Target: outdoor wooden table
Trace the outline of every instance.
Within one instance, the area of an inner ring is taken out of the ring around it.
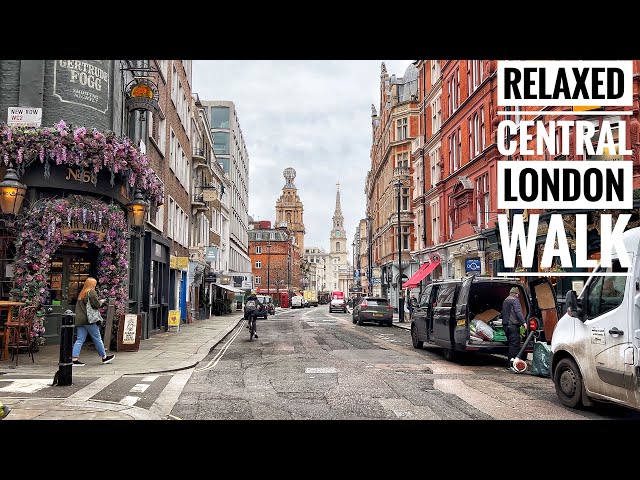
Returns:
[[[3,359],[7,359],[9,354],[8,343],[8,328],[5,326],[12,321],[12,315],[13,307],[20,307],[26,304],[21,302],[5,301],[0,301],[0,312],[7,311],[8,313],[7,319],[4,326],[4,330],[3,334],[4,338],[4,342]]]

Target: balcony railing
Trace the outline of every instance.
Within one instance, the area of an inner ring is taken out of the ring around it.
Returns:
[[[410,169],[407,167],[395,167],[394,170],[394,179],[400,178],[401,179],[405,179],[409,177],[410,175]]]
[[[203,194],[195,194],[193,197],[192,203],[192,207],[198,211],[204,211],[208,210],[208,207],[203,198]]]
[[[193,164],[195,167],[202,166],[207,166],[209,163],[205,150],[202,148],[193,148],[193,154],[192,156],[193,160]]]

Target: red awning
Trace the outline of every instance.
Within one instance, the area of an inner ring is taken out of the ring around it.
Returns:
[[[431,273],[440,263],[440,261],[423,264],[413,276],[402,285],[402,288],[413,288],[417,287],[418,283]]]

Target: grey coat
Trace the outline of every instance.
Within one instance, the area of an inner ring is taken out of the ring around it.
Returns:
[[[503,326],[512,325],[525,325],[525,320],[519,298],[514,297],[510,295],[504,300],[501,315]]]
[[[90,301],[93,308],[98,309],[100,306],[100,302],[94,289],[88,291],[86,298],[82,299],[83,300],[78,299],[75,308],[75,326],[88,325],[86,308],[87,300]]]

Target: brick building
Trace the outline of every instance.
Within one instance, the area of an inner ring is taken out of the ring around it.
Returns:
[[[416,65],[419,72],[419,90],[420,134],[412,143],[412,157],[415,189],[413,189],[412,202],[414,214],[415,241],[412,252],[420,264],[430,261],[435,253],[442,259],[445,254],[442,248],[444,237],[441,233],[441,200],[444,184],[440,183],[443,164],[441,150],[442,104],[441,60],[419,60]],[[435,279],[444,277],[441,263],[432,272],[430,278]]]
[[[166,83],[160,80],[159,61],[139,60],[2,60],[0,64],[0,121],[6,121],[7,108],[23,106],[42,109],[42,128],[50,128],[61,120],[84,132],[77,135],[86,136],[95,129],[104,135],[110,130],[118,137],[125,137],[128,150],[147,154],[151,168],[166,188],[168,177],[150,136],[153,119],[163,118],[162,109],[166,104]],[[99,256],[110,252],[94,243],[78,242],[72,247],[70,242],[60,245],[43,271],[48,278],[42,302],[47,343],[59,342],[61,315],[67,308],[73,309],[83,280],[88,276],[97,277],[100,284],[120,285],[110,290],[109,295],[116,296],[122,310],[143,315],[142,338],[165,325],[171,298],[169,291],[169,270],[155,267],[169,264],[169,243],[164,236],[164,223],[162,213],[166,208],[167,189],[164,187],[164,202],[153,213],[153,220],[162,225],[157,230],[147,221],[146,233],[132,230],[126,245],[128,273],[114,277],[98,275],[101,263]],[[94,209],[116,205],[124,216],[135,192],[127,178],[130,168],[109,172],[106,159],[103,165],[96,165],[95,177],[88,181],[78,170],[61,159],[60,163],[31,162],[20,174],[20,181],[27,186],[27,197],[22,205],[25,215],[35,201],[60,202],[59,208],[73,196],[93,203]],[[0,246],[0,268],[5,269],[5,263],[14,261],[11,242],[1,241]],[[147,90],[148,101],[138,104],[131,94],[134,85]],[[0,298],[7,299],[9,279],[4,276],[0,284]],[[149,200],[144,188],[139,186],[136,190]],[[83,219],[82,233],[91,230]],[[0,170],[0,179],[5,176],[4,165]],[[12,240],[7,236],[0,232],[0,238]],[[159,299],[153,310],[155,296]],[[150,76],[155,81],[146,84]],[[164,61],[165,68],[172,62]],[[149,301],[153,291],[154,301]]]
[[[372,105],[372,127],[373,141],[371,149],[371,167],[365,182],[365,192],[367,199],[367,217],[371,218],[372,233],[369,244],[372,251],[372,263],[381,268],[382,287],[380,293],[391,300],[392,304],[397,307],[398,301],[397,288],[399,277],[398,260],[398,234],[400,229],[402,252],[403,279],[407,279],[420,267],[411,261],[410,253],[414,243],[413,239],[414,219],[410,194],[412,183],[411,146],[412,141],[419,133],[418,72],[414,63],[408,67],[401,79],[393,75],[389,75],[383,62],[381,69],[380,86],[380,114]],[[402,182],[401,192],[400,226],[397,217],[397,191],[394,183]]]
[[[273,296],[277,305],[287,308],[289,305],[287,292],[292,294],[301,290],[300,265],[301,260],[299,250],[292,245],[292,236],[284,229],[273,229],[270,222],[261,222],[257,225],[253,221],[248,232],[249,242],[249,255],[251,259],[254,289],[259,293],[268,293]]]
[[[151,212],[147,224],[148,232],[145,247],[145,264],[150,267],[149,277],[145,281],[145,286],[151,293],[143,298],[144,306],[148,310],[149,332],[160,331],[166,328],[169,310],[180,310],[182,319],[187,319],[187,305],[188,274],[191,210],[192,144],[192,117],[191,60],[152,60],[150,64],[159,92],[159,112],[149,117],[146,128],[148,140],[146,150],[152,166],[164,184],[166,201],[158,209]]]
[[[522,155],[519,139],[514,134],[511,138],[512,142],[518,140],[515,150],[509,159],[524,161],[529,160],[564,161],[626,160],[633,162],[634,209],[624,213],[633,213],[626,228],[640,227],[640,217],[637,210],[640,205],[640,184],[640,60],[633,60],[633,105],[626,107],[582,107],[571,111],[576,113],[544,115],[537,113],[525,114],[530,111],[566,112],[568,107],[517,107],[513,110],[519,114],[508,114],[496,116],[492,121],[496,124],[503,120],[511,120],[518,126],[515,134],[519,134],[523,121],[543,121],[545,130],[549,130],[549,121],[555,121],[555,134],[550,134],[555,140],[555,151],[551,153],[545,145],[541,155]],[[550,215],[555,213],[564,214],[563,223],[567,235],[572,263],[575,264],[576,230],[575,213],[587,214],[587,259],[597,260],[600,256],[600,232],[599,211],[571,210],[537,210],[523,209],[513,211],[510,215],[524,215],[525,224],[532,213],[540,213],[537,234],[537,245],[534,255],[532,269],[524,267],[519,256],[516,257],[515,271],[545,271],[549,273],[557,269],[567,272],[585,272],[584,268],[566,268],[557,263],[546,269],[540,266]],[[577,148],[577,134],[575,125],[568,127],[568,134],[563,134],[562,128],[557,123],[561,121],[585,121],[593,124],[595,133],[591,140],[595,151],[599,139],[604,135],[603,122],[608,121],[611,128],[611,137],[616,145],[616,152],[605,151],[602,155],[594,155],[585,150],[579,155]],[[550,279],[556,290],[559,302],[563,303],[566,292],[574,287],[576,282],[584,282],[584,277],[557,276]],[[528,126],[527,131],[533,137],[527,141],[527,149],[537,151],[538,135],[535,126]],[[624,155],[619,151],[623,148],[633,151],[631,155]],[[497,261],[501,271],[506,270],[501,259]],[[614,224],[620,211],[612,211]],[[632,112],[630,115],[619,115],[620,111]],[[625,139],[625,144],[621,146],[620,139]],[[500,110],[512,112],[508,107]]]
[[[447,247],[439,250],[444,262],[444,276],[460,278],[469,270],[469,263],[481,262],[481,274],[487,271],[484,254],[478,250],[476,239],[485,237],[484,231],[492,228],[497,219],[496,204],[496,162],[500,156],[496,146],[494,133],[495,123],[489,120],[494,118],[497,104],[497,89],[496,62],[484,60],[443,60],[442,65],[442,99],[443,121],[441,129],[442,158],[440,197],[440,235]]]

